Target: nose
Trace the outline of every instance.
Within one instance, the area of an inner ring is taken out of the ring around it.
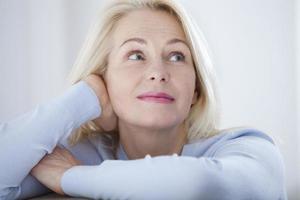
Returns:
[[[169,73],[165,68],[164,66],[161,66],[157,67],[151,67],[151,70],[148,75],[148,80],[153,81],[163,82],[166,83],[168,82],[170,78],[170,74]]]

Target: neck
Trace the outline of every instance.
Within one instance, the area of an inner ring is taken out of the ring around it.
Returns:
[[[183,124],[169,129],[161,130],[151,130],[144,127],[137,127],[126,124],[119,121],[119,127],[120,141],[126,153],[129,160],[136,159],[144,158],[148,154],[152,156],[152,157],[162,155],[171,155],[175,153],[181,155],[182,150],[187,141],[187,132],[184,127]]]

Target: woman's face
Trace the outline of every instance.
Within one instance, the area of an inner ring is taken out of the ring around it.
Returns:
[[[131,12],[120,20],[117,24],[113,33],[111,36],[113,48],[109,56],[108,66],[105,76],[106,86],[115,112],[119,118],[119,122],[127,123],[135,126],[153,129],[165,129],[174,127],[182,123],[188,115],[191,105],[196,101],[195,84],[195,73],[191,53],[187,44],[184,33],[180,25],[175,18],[162,11],[155,11],[144,9]],[[160,93],[165,93],[171,96],[171,99],[163,97]],[[152,93],[147,96],[148,92]]]

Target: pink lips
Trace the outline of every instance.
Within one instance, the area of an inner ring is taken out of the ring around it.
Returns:
[[[171,103],[175,100],[171,95],[161,92],[146,92],[148,93],[144,93],[138,96],[137,98],[144,101],[147,101],[159,103]]]

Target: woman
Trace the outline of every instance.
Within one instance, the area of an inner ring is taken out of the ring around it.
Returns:
[[[62,194],[99,199],[267,199],[286,199],[284,180],[284,168],[281,156],[272,139],[260,131],[248,128],[231,129],[222,131],[217,129],[218,114],[217,101],[213,71],[202,36],[188,15],[179,4],[174,1],[160,0],[114,1],[91,30],[72,72],[71,77],[72,87],[62,95],[11,122],[1,125],[0,152],[0,199],[26,198],[43,194],[50,190]]]

